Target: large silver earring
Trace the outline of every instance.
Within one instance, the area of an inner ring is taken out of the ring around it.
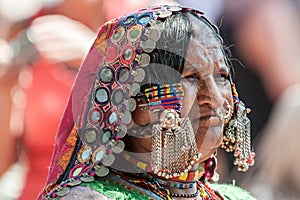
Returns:
[[[234,84],[232,84],[233,97],[234,101],[234,112],[232,117],[229,122],[225,125],[224,132],[223,143],[221,147],[225,149],[228,153],[234,151],[235,160],[234,164],[238,166],[238,171],[247,171],[249,168],[249,166],[253,166],[254,162],[255,153],[251,149],[251,137],[250,124],[251,124],[250,120],[246,115],[252,111],[248,108],[246,108],[245,104],[240,100],[239,100],[237,92]]]
[[[151,164],[153,172],[159,176],[166,178],[166,179],[182,175],[190,170],[195,161],[197,161],[200,159],[200,155],[198,152],[193,129],[189,118],[179,118],[178,114],[175,110],[171,109],[167,109],[162,112],[161,117],[161,123],[153,126],[152,133],[152,148],[151,157],[152,161]]]

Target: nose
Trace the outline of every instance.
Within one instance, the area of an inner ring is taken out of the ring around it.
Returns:
[[[212,107],[210,108],[216,109],[222,107],[224,103],[224,98],[222,94],[221,90],[215,81],[213,77],[214,76],[209,76],[202,80],[201,80],[198,86],[198,93],[197,98],[198,96],[198,101],[199,105],[204,104],[208,104]]]

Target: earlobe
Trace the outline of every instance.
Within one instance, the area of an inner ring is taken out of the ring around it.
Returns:
[[[150,117],[150,113],[148,104],[139,104],[139,102],[136,108],[132,113],[132,119],[134,123],[140,126],[145,126],[149,124],[150,124],[151,120]]]

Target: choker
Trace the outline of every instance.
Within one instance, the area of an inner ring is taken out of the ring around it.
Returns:
[[[182,189],[186,189],[195,187],[197,184],[197,182],[196,181],[192,182],[188,182],[188,183],[183,182],[169,181],[169,180],[167,181],[162,179],[156,178],[156,181],[160,184],[168,187]]]

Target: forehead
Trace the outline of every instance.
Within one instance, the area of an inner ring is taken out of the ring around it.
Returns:
[[[216,66],[224,70],[229,71],[229,69],[226,65],[224,58],[224,55],[221,42],[217,35],[217,34],[207,22],[196,17],[188,13],[190,21],[192,28],[192,33],[188,47],[186,53],[184,72],[194,70],[200,71],[204,71],[210,68],[213,70],[215,65]]]

